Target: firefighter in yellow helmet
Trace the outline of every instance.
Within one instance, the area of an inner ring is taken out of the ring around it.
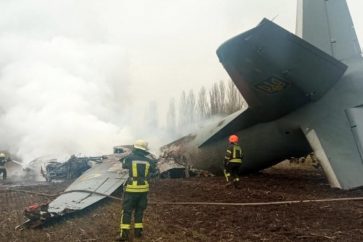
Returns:
[[[7,176],[7,172],[5,167],[5,163],[8,161],[4,153],[0,153],[0,174],[4,175],[3,176],[3,180],[6,180]]]
[[[131,226],[132,213],[134,212],[134,233],[135,237],[141,237],[143,232],[143,213],[147,206],[147,198],[149,187],[148,178],[152,175],[157,173],[156,161],[152,155],[148,151],[148,143],[142,140],[137,140],[134,144],[134,148],[131,154],[121,160],[122,162],[122,167],[129,170],[129,177],[124,188],[124,190],[120,228],[120,234],[116,239],[116,241],[128,241],[129,237],[129,233]]]
[[[242,161],[243,155],[242,150],[238,143],[239,139],[237,135],[232,135],[230,136],[229,137],[229,143],[224,160],[224,172],[228,186],[232,182],[235,188],[238,188],[239,184],[239,172]]]

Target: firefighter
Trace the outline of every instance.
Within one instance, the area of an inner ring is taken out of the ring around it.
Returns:
[[[229,137],[229,146],[228,146],[224,160],[224,173],[226,178],[227,184],[228,186],[232,182],[235,188],[238,188],[239,182],[239,170],[242,163],[242,160],[243,156],[241,147],[238,144],[239,139],[237,135],[232,135],[230,136]]]
[[[156,165],[156,161],[152,155],[148,151],[148,143],[142,140],[137,140],[134,144],[134,148],[131,154],[121,160],[122,162],[122,167],[129,170],[129,177],[124,189],[123,201],[120,228],[120,234],[115,241],[127,241],[129,238],[129,232],[131,228],[131,223],[132,213],[134,210],[134,233],[135,237],[142,237],[143,229],[143,213],[147,206],[147,197],[149,189],[148,178],[157,172]]]
[[[6,157],[4,153],[0,153],[0,175],[2,172],[3,178],[3,180],[6,180],[7,176],[7,172],[5,166],[5,164],[7,161]]]

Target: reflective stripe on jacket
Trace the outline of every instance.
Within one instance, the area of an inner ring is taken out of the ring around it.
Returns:
[[[225,160],[226,162],[235,163],[242,163],[242,158],[243,156],[241,147],[237,144],[233,144],[229,146],[226,153]]]
[[[147,157],[148,153],[140,150],[135,150],[123,160],[123,168],[128,169],[129,171],[129,178],[126,184],[125,191],[128,192],[149,192],[149,184],[147,180],[149,176],[151,170],[153,171],[156,167],[156,162],[153,160]]]
[[[149,186],[148,182],[146,179],[147,175],[148,176],[150,165],[149,161],[143,161],[133,160],[131,162],[130,177],[127,183],[126,187],[126,191],[129,192],[148,192],[149,190]]]

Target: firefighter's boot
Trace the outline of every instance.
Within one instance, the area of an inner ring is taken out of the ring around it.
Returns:
[[[141,228],[135,228],[134,230],[134,234],[136,238],[141,238],[143,235],[143,229]]]
[[[234,188],[239,189],[240,189],[240,184],[239,186],[240,179],[237,177],[233,179],[233,184]]]
[[[116,237],[115,241],[129,241],[129,231],[127,230],[123,230],[120,234],[120,235]]]

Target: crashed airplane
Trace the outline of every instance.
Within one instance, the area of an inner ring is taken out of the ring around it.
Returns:
[[[271,166],[285,159],[304,156],[313,151],[317,157],[332,187],[347,189],[363,186],[363,64],[361,51],[347,4],[345,0],[298,0],[297,35],[292,34],[269,20],[265,19],[257,26],[227,41],[218,48],[217,53],[220,61],[247,102],[248,107],[225,118],[215,125],[189,135],[161,148],[162,151],[173,151],[177,157],[187,160],[194,168],[205,169],[217,173],[222,171],[222,164],[228,136],[235,132],[240,138],[240,143],[244,151],[244,162],[241,168],[242,173],[257,171]]]

